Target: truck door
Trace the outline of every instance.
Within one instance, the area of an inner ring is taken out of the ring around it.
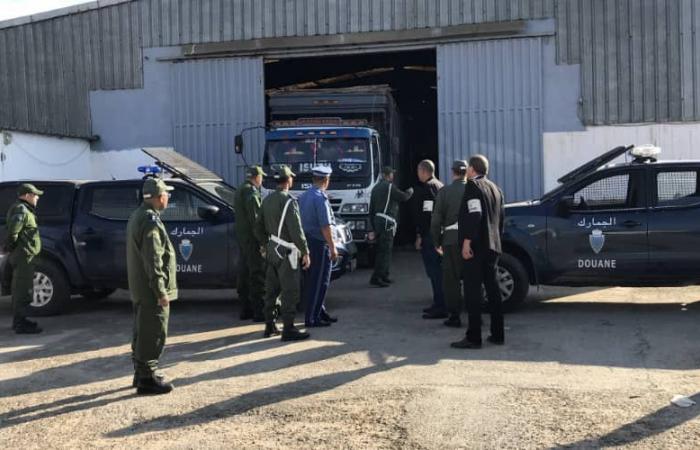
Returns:
[[[649,237],[651,273],[660,278],[679,280],[700,278],[698,270],[700,266],[700,186],[698,182],[698,167],[671,167],[651,171],[652,205],[649,215]]]
[[[72,232],[77,257],[85,277],[95,287],[127,288],[126,255],[126,227],[129,216],[141,204],[141,181],[136,180],[124,182],[89,183],[81,185],[76,216]]]
[[[574,199],[566,211],[557,211],[548,218],[547,252],[552,270],[562,278],[607,284],[627,278],[640,276],[648,270],[648,245],[647,241],[648,219],[643,168],[626,168],[596,174],[576,185],[565,194]]]
[[[198,208],[212,205],[210,201],[192,187],[182,183],[177,183],[172,193],[168,208],[161,213],[161,218],[165,225],[177,254],[178,270],[178,281],[182,287],[191,288],[195,287],[206,288],[223,287],[232,284],[233,280],[229,277],[229,256],[232,252],[233,238],[232,220],[206,219],[199,216]]]

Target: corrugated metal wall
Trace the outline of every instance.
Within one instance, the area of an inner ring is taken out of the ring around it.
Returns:
[[[181,62],[172,65],[173,107],[173,143],[179,152],[219,174],[231,184],[236,184],[243,179],[244,164],[240,157],[234,153],[234,135],[244,128],[265,125],[263,70],[263,58],[227,58]],[[246,160],[252,163],[261,162],[264,143],[264,132],[260,130],[251,130],[244,133]]]
[[[647,122],[662,122],[700,119],[697,114],[690,115],[683,112],[684,105],[681,78],[681,68],[697,58],[698,48],[686,47],[681,51],[681,36],[691,37],[700,22],[697,15],[689,14],[691,8],[700,8],[696,0],[559,0],[557,4],[557,32],[558,62],[565,64],[581,64],[582,86],[582,116],[586,124],[605,124]],[[695,97],[689,91],[692,103]]]
[[[88,91],[98,89],[124,89],[142,86],[141,48],[227,40],[269,37],[322,35],[339,33],[394,30],[508,20],[556,17],[558,61],[563,64],[581,64],[582,83],[581,116],[585,124],[603,124],[700,120],[700,42],[697,30],[700,25],[700,6],[697,0],[136,0],[129,2],[53,19],[0,30],[0,126],[43,132],[85,136],[90,135]]]
[[[137,1],[87,12],[0,30],[0,127],[85,137],[90,135],[89,90],[133,88],[142,86],[140,22],[140,6]]]
[[[322,35],[353,32],[399,30],[424,27],[549,17],[554,15],[554,0],[134,0],[134,1],[35,23],[0,30],[0,127],[79,136],[91,136],[88,91],[103,89],[126,89],[143,87],[141,48],[220,41],[269,37]]]
[[[485,41],[442,45],[438,47],[438,95],[440,170],[444,175],[450,173],[451,162],[457,159],[467,159],[471,154],[480,153],[488,157],[492,165],[490,177],[501,186],[508,202],[539,197],[542,192],[543,67],[542,60],[542,43],[540,38]]]

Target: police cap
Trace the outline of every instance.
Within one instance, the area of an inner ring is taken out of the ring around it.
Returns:
[[[322,178],[328,177],[332,174],[332,170],[330,167],[324,166],[316,166],[312,168],[312,175],[315,177],[324,177]]]
[[[162,179],[158,178],[147,178],[144,183],[142,193],[143,191],[143,198],[146,199],[156,197],[166,192],[174,190],[172,186],[167,185]]]

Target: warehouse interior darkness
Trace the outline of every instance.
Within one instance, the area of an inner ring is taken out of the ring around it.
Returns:
[[[398,168],[401,188],[417,185],[416,165],[423,159],[432,159],[438,166],[436,51],[428,50],[285,59],[265,61],[265,89],[315,89],[349,87],[368,85],[390,85],[402,120],[401,155]],[[415,228],[407,208],[402,208],[401,226],[397,238],[398,243],[412,243]],[[438,174],[444,182],[448,181],[449,175]]]

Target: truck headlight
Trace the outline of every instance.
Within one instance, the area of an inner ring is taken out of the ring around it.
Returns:
[[[346,227],[343,225],[336,225],[332,227],[333,240],[338,243],[343,244],[347,243],[347,236]]]
[[[341,209],[341,213],[348,213],[353,214],[368,213],[368,203],[349,203],[343,205]]]

